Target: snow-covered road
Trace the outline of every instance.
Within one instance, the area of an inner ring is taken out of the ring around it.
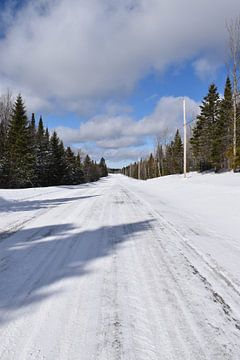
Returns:
[[[139,189],[139,182],[117,175],[113,175],[96,183],[88,185],[17,191],[0,191],[7,196],[0,201],[0,360],[7,360],[134,360],[199,360],[240,359],[240,285],[235,273],[231,273],[208,254],[191,242],[191,235],[206,239],[207,229],[199,229],[197,234],[191,229],[176,224],[161,211],[161,198],[157,207],[148,195],[144,196],[144,188]]]

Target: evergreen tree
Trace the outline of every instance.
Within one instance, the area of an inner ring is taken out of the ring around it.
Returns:
[[[5,187],[7,184],[7,179],[6,158],[6,147],[7,133],[6,128],[3,121],[1,122],[0,123],[0,185],[1,187]]]
[[[178,128],[171,146],[172,164],[171,174],[181,174],[183,171],[183,145],[180,134]]]
[[[31,136],[29,124],[27,117],[25,107],[21,95],[19,95],[14,105],[12,117],[10,121],[7,142],[7,163],[8,179],[8,183],[10,187],[24,187],[33,185],[34,178],[33,157],[31,145]]]
[[[106,177],[108,174],[108,170],[106,164],[105,159],[102,157],[99,164],[100,172],[100,176],[102,177]]]
[[[151,153],[149,158],[148,161],[148,178],[152,178],[156,177],[156,171],[155,160],[152,153]]]
[[[31,156],[29,159],[29,166],[33,169],[32,186],[35,185],[33,186],[37,185],[37,179],[36,164],[37,146],[36,127],[35,120],[35,116],[33,112],[32,115],[31,120],[28,126],[29,130],[29,144],[28,142],[29,150],[30,154],[31,152]]]
[[[80,154],[78,153],[75,159],[75,178],[76,184],[79,184],[84,183],[85,179],[84,178],[83,163],[82,165]]]
[[[89,156],[90,155],[86,155],[83,166],[84,176],[85,182],[91,182],[99,180],[100,176],[100,169],[98,165],[94,162],[93,162]]]
[[[239,170],[240,168],[240,102],[237,103],[236,120],[236,142],[237,146],[236,151],[235,168]],[[240,99],[240,94],[239,92],[238,98]]]
[[[83,166],[84,176],[85,182],[90,182],[91,180],[91,173],[92,163],[90,158],[89,155],[85,155],[87,156],[85,157]]]
[[[166,145],[165,154],[164,163],[165,175],[169,175],[174,173],[173,155],[173,142],[170,142],[172,143]]]
[[[65,152],[66,167],[65,170],[63,178],[63,183],[66,184],[76,184],[78,183],[76,177],[76,158],[73,152],[69,146],[68,146]]]
[[[107,176],[107,167],[104,159],[102,158],[99,164],[91,160],[87,154],[83,165],[81,161],[80,154],[75,155],[70,147],[64,148],[63,142],[59,138],[56,132],[54,131],[50,139],[48,129],[45,130],[42,117],[40,117],[37,129],[36,128],[34,112],[29,122],[21,95],[18,96],[12,110],[10,95],[6,99],[0,98],[0,186],[16,188],[18,187],[41,186],[68,184],[78,184],[89,181],[96,181],[102,176]]]
[[[49,134],[47,128],[45,131],[43,123],[42,116],[41,116],[39,120],[38,126],[36,134],[36,169],[37,185],[40,186],[48,186],[49,184],[49,180],[50,160],[50,151]]]
[[[91,181],[98,181],[100,179],[101,175],[99,165],[97,165],[97,163],[93,161],[92,160],[91,176]]]
[[[134,162],[134,164],[132,166],[132,177],[136,179],[138,179],[138,166],[136,162]]]
[[[217,166],[218,158],[218,144],[216,140],[216,132],[217,124],[219,120],[220,112],[220,104],[219,95],[216,86],[211,83],[207,96],[205,96],[201,106],[200,107],[201,111],[199,116],[197,117],[197,121],[195,126],[193,130],[193,135],[191,139],[191,142],[194,155],[197,161],[199,170],[202,171],[210,169]]]
[[[63,144],[60,140],[56,132],[54,131],[50,139],[50,145],[49,164],[50,168],[49,169],[49,185],[61,185],[63,182],[63,177],[66,169],[65,152]]]
[[[220,107],[220,119],[218,124],[218,128],[216,130],[216,140],[218,145],[219,163],[219,168],[230,169],[233,163],[232,141],[233,137],[233,126],[232,122],[233,112],[233,106],[232,89],[231,82],[229,77],[227,77],[225,87],[224,93],[224,97],[221,102]]]

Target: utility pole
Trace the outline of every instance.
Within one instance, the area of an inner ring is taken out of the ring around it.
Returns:
[[[186,106],[185,97],[183,100],[183,113],[184,129],[184,170],[183,168],[184,174],[184,178],[186,178],[187,174],[187,131],[186,114]]]
[[[141,177],[141,162],[139,159],[138,166],[138,178],[140,181]]]

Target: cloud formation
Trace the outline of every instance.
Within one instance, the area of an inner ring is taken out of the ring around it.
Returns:
[[[193,67],[196,73],[200,79],[210,79],[208,80],[214,79],[215,76],[218,69],[222,64],[221,65],[221,61],[214,56],[215,57],[210,58],[206,57],[202,57],[193,62]]]
[[[25,97],[25,92],[30,99],[34,99],[34,105],[42,110],[54,107],[86,113],[99,101],[115,94],[127,94],[138,81],[152,71],[162,72],[169,66],[190,59],[196,59],[196,71],[201,74],[208,65],[201,60],[201,52],[205,49],[219,50],[223,47],[225,34],[225,20],[239,12],[239,0],[212,0],[210,5],[209,0],[196,1],[188,0],[160,0],[102,0],[40,0],[36,1],[27,1],[25,5],[16,12],[9,7],[1,14],[2,31],[4,35],[0,41],[0,79],[17,91],[21,90]]]
[[[126,159],[133,161],[137,160],[139,156],[143,156],[153,150],[151,146],[147,146],[149,139],[153,139],[159,136],[167,135],[171,140],[177,128],[182,128],[183,117],[182,114],[182,97],[162,97],[158,102],[156,107],[153,113],[141,119],[135,120],[128,115],[124,116],[110,116],[106,115],[95,117],[84,123],[80,124],[79,130],[66,127],[58,127],[57,132],[66,144],[77,144],[85,146],[85,142],[89,146],[87,150],[93,155],[95,154],[95,149],[106,157],[106,161],[118,161]],[[188,121],[193,120],[199,111],[199,104],[192,99],[186,97],[186,104]]]

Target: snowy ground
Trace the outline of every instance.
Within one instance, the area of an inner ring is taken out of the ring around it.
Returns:
[[[7,360],[69,360],[165,360],[240,359],[240,220],[240,174],[204,175],[192,174],[187,180],[178,175],[142,182],[116,174],[91,185],[56,187],[41,189],[15,190],[0,190],[0,360]]]

